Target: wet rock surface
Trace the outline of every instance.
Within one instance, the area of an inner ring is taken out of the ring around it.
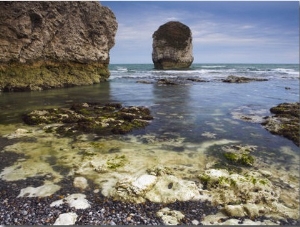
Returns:
[[[224,82],[229,83],[246,83],[254,81],[268,81],[268,79],[258,78],[254,78],[242,77],[231,75],[229,76],[225,79],[221,80]]]
[[[118,103],[110,103],[103,105],[96,103],[75,103],[69,108],[59,108],[53,109],[35,110],[27,114],[24,114],[23,119],[26,124],[35,125],[44,124],[48,126],[43,129],[49,132],[53,131],[62,136],[68,136],[80,133],[80,132],[89,133],[94,133],[99,135],[124,134],[133,130],[146,127],[153,118],[150,114],[150,110],[145,107],[122,107],[122,105]]]
[[[259,174],[253,169],[242,174],[238,174],[221,169],[206,169],[198,180],[194,179],[195,183],[191,185],[201,194],[210,194],[210,200],[203,199],[183,201],[165,200],[168,202],[152,202],[147,199],[140,203],[121,200],[102,194],[102,186],[89,179],[87,170],[81,173],[85,177],[83,188],[73,183],[78,180],[79,173],[72,175],[66,174],[74,167],[64,169],[60,168],[60,173],[65,176],[56,183],[60,188],[51,195],[42,197],[28,197],[29,195],[18,197],[22,189],[29,187],[37,188],[55,179],[54,173],[47,173],[42,176],[28,177],[24,180],[0,180],[0,195],[2,199],[0,203],[0,225],[51,225],[59,222],[65,217],[67,221],[75,221],[75,225],[155,225],[175,223],[182,224],[250,224],[265,223],[287,225],[299,225],[299,221],[294,218],[297,205],[286,202],[284,205],[280,204],[281,197],[280,190],[264,176],[271,176],[267,173]],[[187,183],[191,181],[176,179],[172,175],[176,170],[164,167],[147,168],[147,174],[135,179],[127,188],[132,189],[131,197],[135,196],[134,189],[141,192],[150,188],[157,183],[156,179],[166,176],[169,181],[165,181],[157,186],[158,190],[163,187],[174,196],[179,185],[179,181]],[[12,152],[8,163],[0,162],[0,171],[16,161],[21,161],[25,157]],[[235,150],[241,152],[248,148],[253,151],[254,147],[240,146],[221,146],[228,152]],[[277,218],[273,218],[272,212],[282,214]],[[6,152],[0,152],[0,159],[7,156]],[[97,172],[98,179],[105,172]],[[114,174],[118,174],[117,169],[121,167],[111,170]],[[216,216],[218,212],[223,212],[221,217]],[[132,166],[132,159],[128,166]],[[72,157],[76,156],[73,150]],[[55,162],[50,166],[55,167]],[[101,159],[105,158],[102,153]],[[67,159],[63,157],[59,160]],[[95,161],[95,157],[90,160]],[[93,169],[93,165],[88,167]],[[214,218],[209,219],[210,215]],[[115,164],[111,162],[107,164]]]
[[[209,82],[209,81],[199,78],[184,78],[179,77],[175,78],[166,78],[154,80],[140,80],[136,81],[137,83],[150,84],[156,84],[159,86],[164,86],[181,85],[191,85],[194,83],[196,83]]]
[[[300,113],[300,103],[299,102],[295,103],[282,103],[276,106],[271,108],[270,112],[275,115],[269,116],[265,118],[264,122],[262,122],[263,127],[272,133],[278,135],[280,135],[286,138],[291,140],[298,146],[300,146],[299,135],[299,129],[300,125],[299,121]]]

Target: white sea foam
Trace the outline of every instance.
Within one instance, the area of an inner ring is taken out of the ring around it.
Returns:
[[[205,65],[201,66],[201,68],[224,68],[227,66],[223,65]]]
[[[253,78],[278,79],[296,79],[299,75],[298,68],[294,65],[232,65],[206,65],[196,64],[192,65],[190,69],[184,70],[156,70],[150,65],[117,65],[112,67],[110,71],[111,73],[110,80],[121,79],[154,79],[154,80],[166,78],[170,79],[183,78],[197,78],[204,79],[210,81],[218,80],[223,79],[230,75],[241,76]]]
[[[299,75],[299,72],[298,72],[293,69],[281,68],[277,68],[272,71],[277,72],[284,74],[297,75]]]

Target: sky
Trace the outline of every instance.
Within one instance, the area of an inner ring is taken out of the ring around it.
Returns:
[[[299,1],[242,1],[100,1],[101,5],[109,7],[114,13],[117,19],[118,24],[118,28],[115,40],[115,45],[110,51],[110,64],[119,64],[152,63],[152,35],[159,27],[169,21],[179,21],[189,27],[192,32],[192,36],[194,63],[299,63]]]

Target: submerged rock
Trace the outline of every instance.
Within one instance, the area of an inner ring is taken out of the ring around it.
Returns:
[[[71,106],[71,108],[59,108],[40,110],[35,110],[27,114],[24,114],[23,119],[26,124],[33,125],[45,124],[49,125],[44,129],[48,132],[53,131],[63,136],[67,136],[75,134],[79,132],[90,133],[95,133],[99,135],[124,134],[136,129],[142,128],[148,125],[149,121],[153,119],[148,108],[144,107],[122,107],[122,105],[118,103],[110,103],[103,105],[96,103],[76,103]]]
[[[57,87],[67,87],[77,85],[84,85],[96,83],[107,79],[109,75],[108,65],[109,63],[109,51],[114,46],[117,27],[116,19],[112,11],[106,7],[102,6],[97,2],[62,2],[58,1],[50,2],[22,2],[12,1],[10,2],[0,2],[0,90],[7,91],[26,91],[47,89]]]
[[[229,83],[247,83],[253,81],[268,81],[268,79],[259,78],[255,78],[241,77],[236,76],[232,75],[229,76],[225,79],[221,80],[224,82]]]
[[[153,47],[152,58],[154,65],[156,69],[181,69],[190,67],[193,61],[192,48],[192,35],[191,31],[189,27],[177,21],[171,21],[159,27],[157,31],[154,32],[153,37]]]
[[[278,135],[280,135],[291,140],[298,146],[300,146],[299,135],[299,130],[300,124],[299,120],[300,114],[300,102],[295,102],[297,103],[284,103],[278,105],[278,106],[270,108],[270,112],[274,114],[273,116],[269,116],[265,118],[265,121],[261,123],[264,127],[266,129],[272,133]]]
[[[248,166],[252,166],[254,162],[254,157],[249,154],[257,148],[254,146],[246,146],[236,145],[232,145],[230,146],[225,146],[222,148],[225,152],[224,153],[224,157],[232,164],[237,165]]]

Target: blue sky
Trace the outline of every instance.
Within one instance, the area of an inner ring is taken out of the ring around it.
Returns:
[[[193,40],[193,47],[194,63],[299,63],[299,2],[295,1],[265,1],[267,2],[258,1],[173,1],[100,1],[101,4],[110,8],[114,13],[118,22],[118,29],[116,37],[116,44],[110,52],[111,59],[110,63],[152,63],[151,52],[152,54],[152,34],[157,30],[160,25],[172,20],[180,21],[191,28]]]

